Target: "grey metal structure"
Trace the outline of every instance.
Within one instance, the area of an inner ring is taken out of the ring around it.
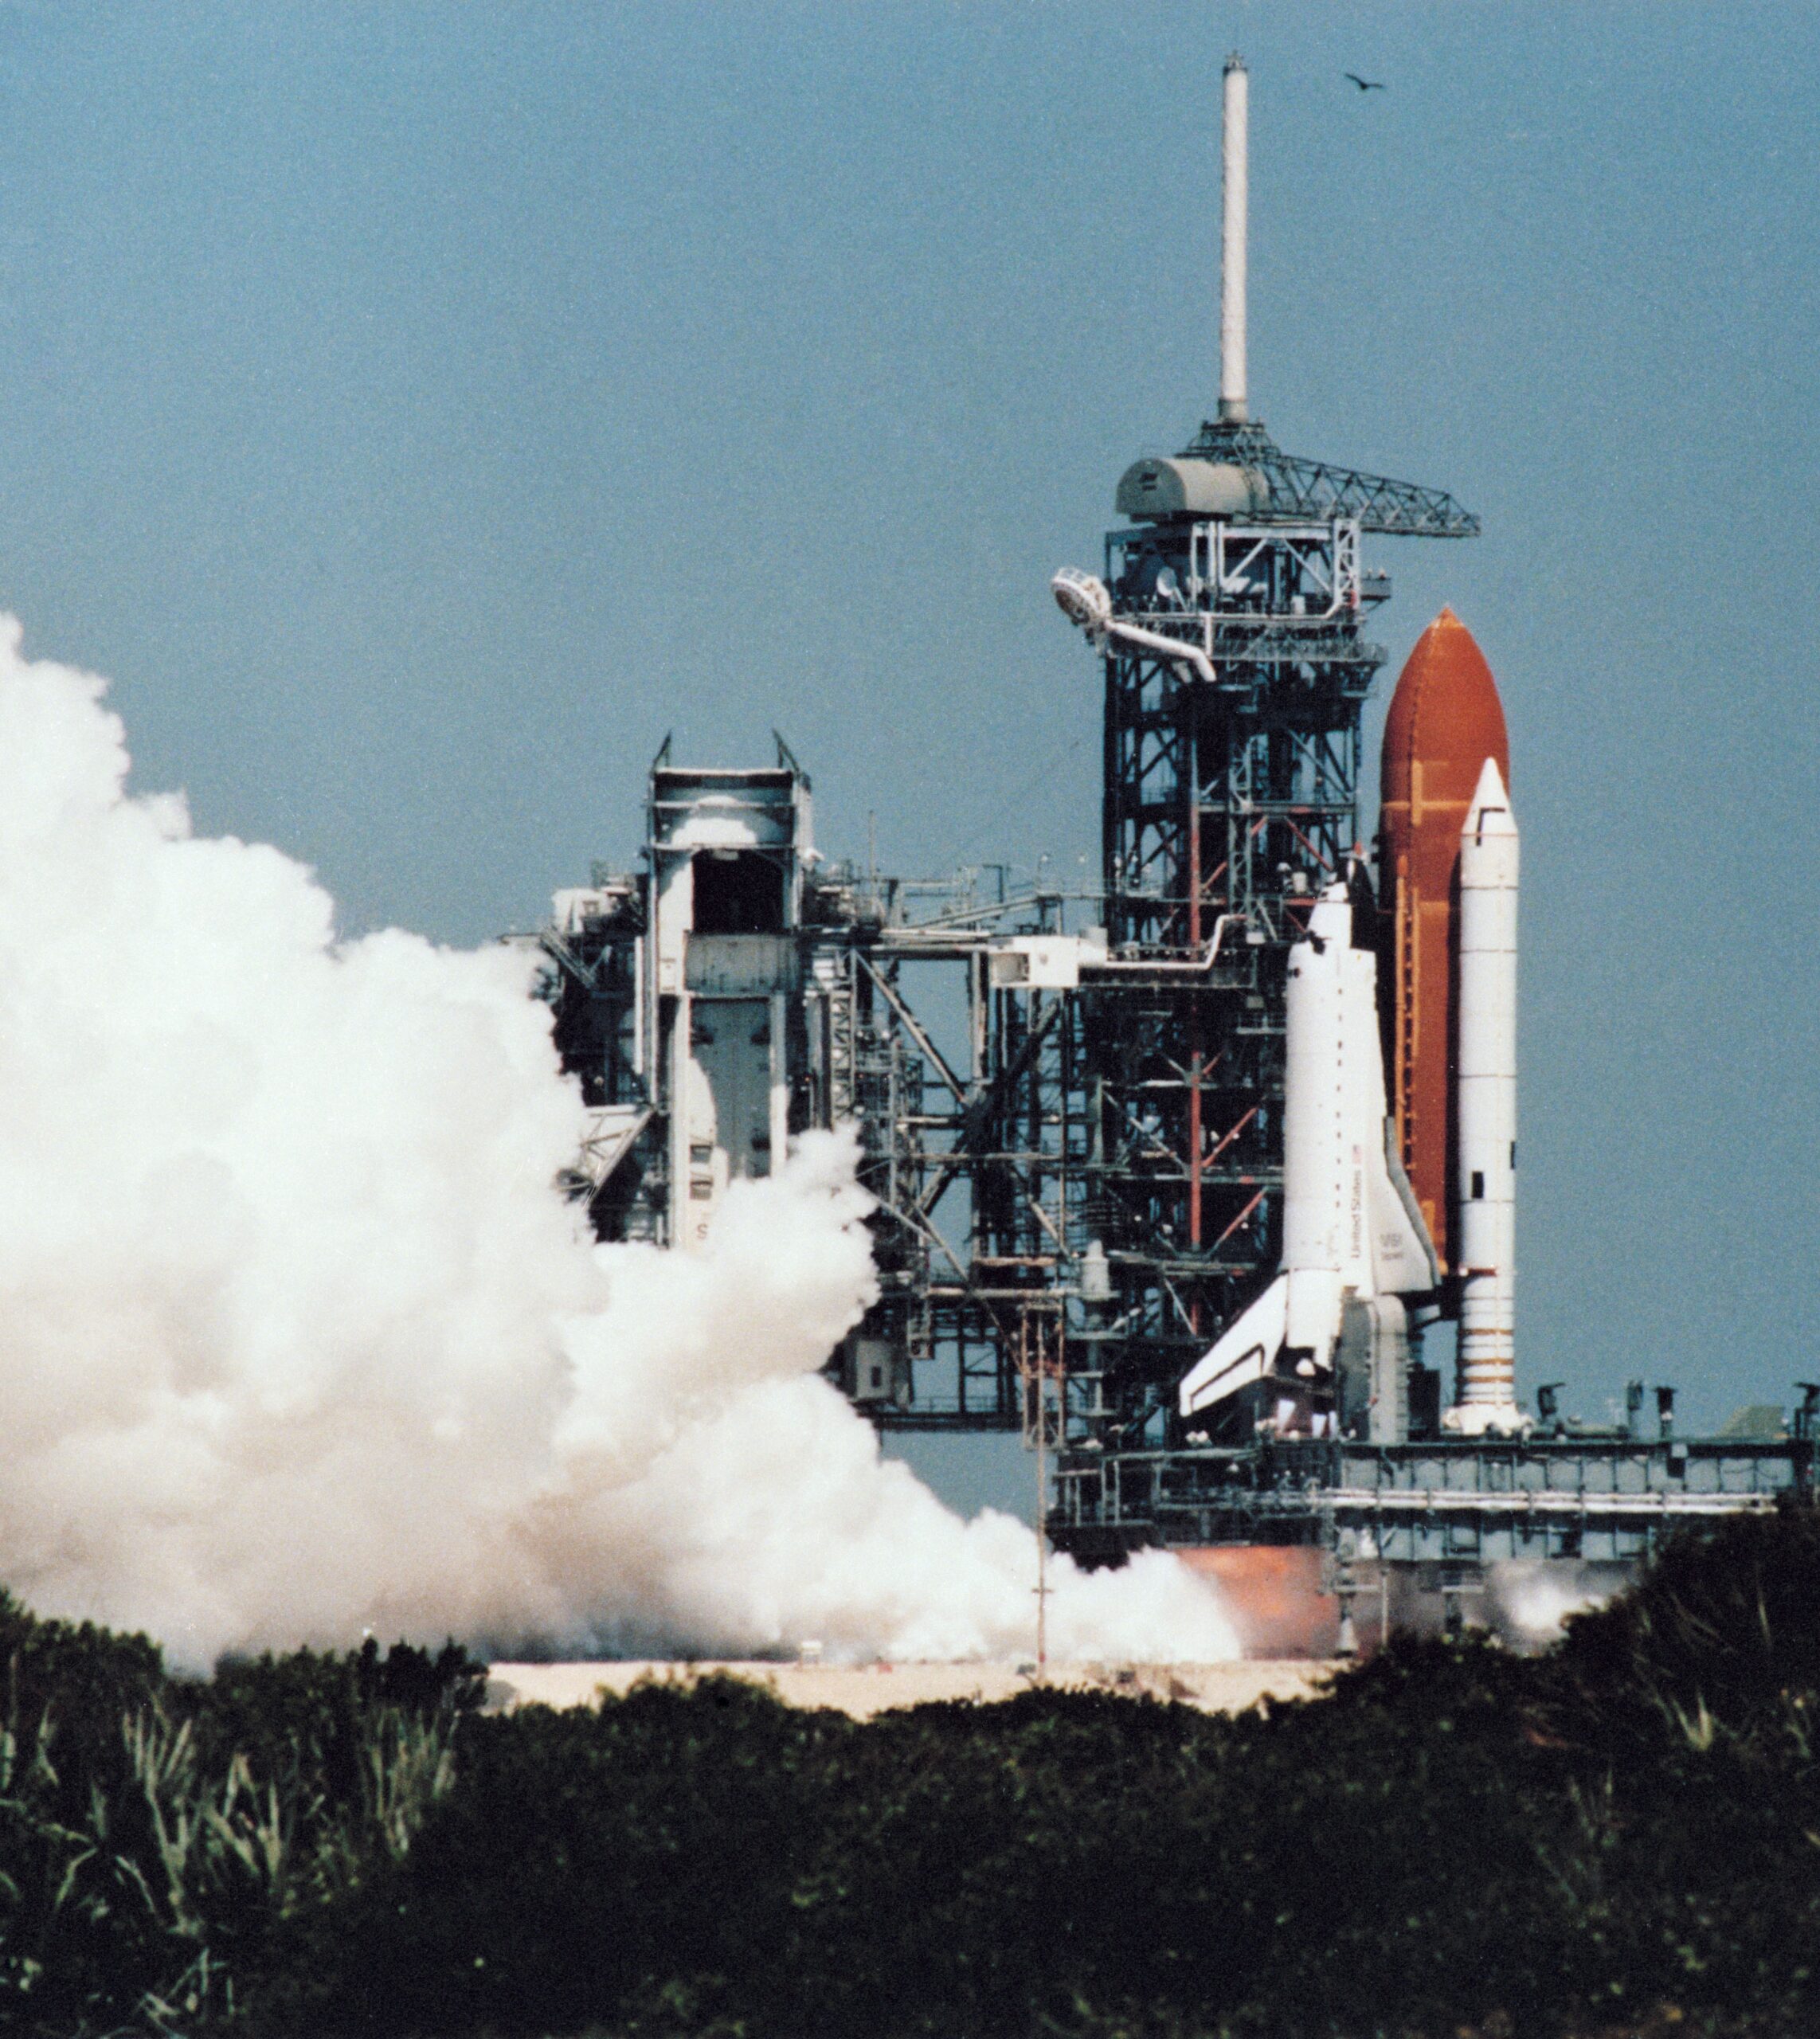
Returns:
[[[1089,1434],[1102,1454],[1180,1442],[1169,1405],[1175,1382],[1256,1290],[1280,1251],[1284,968],[1317,893],[1344,870],[1357,844],[1361,710],[1385,654],[1363,628],[1389,584],[1362,564],[1366,530],[1462,537],[1477,524],[1443,493],[1282,455],[1261,423],[1209,421],[1178,457],[1137,462],[1119,482],[1117,505],[1132,521],[1106,538],[1103,626],[1094,631],[1104,664],[1103,910],[1112,951],[1149,974],[1082,994],[1078,1031],[1087,1085],[1087,1193],[1112,1275],[1111,1305],[1081,1324],[1106,1416]],[[1091,1465],[1073,1469],[1078,1489],[1092,1488]]]
[[[1084,1507],[1078,1504],[1074,1481],[1062,1478],[1055,1517],[1064,1537],[1086,1545],[1118,1528],[1129,1542],[1204,1547],[1221,1544],[1317,1544],[1346,1561],[1466,1565],[1536,1560],[1623,1565],[1637,1562],[1665,1532],[1685,1521],[1773,1505],[1813,1490],[1814,1446],[1810,1436],[1760,1441],[1705,1438],[1649,1442],[1613,1434],[1604,1437],[1434,1440],[1388,1447],[1348,1441],[1274,1440],[1249,1449],[1126,1455]]]
[[[1415,1360],[1388,1427],[1368,1442],[1341,1399],[1338,1437],[1279,1438],[1243,1392],[1192,1432],[1177,1413],[1177,1383],[1277,1269],[1282,1243],[1286,969],[1319,894],[1360,870],[1360,714],[1385,656],[1365,626],[1390,587],[1363,559],[1365,536],[1462,539],[1479,525],[1448,493],[1283,452],[1247,409],[1245,358],[1245,69],[1227,64],[1220,412],[1174,457],[1137,460],[1120,479],[1100,577],[1064,571],[1055,591],[1100,659],[1102,869],[1090,894],[984,883],[980,871],[914,883],[822,858],[811,839],[808,781],[780,739],[774,764],[746,772],[653,764],[644,868],[562,894],[540,941],[558,1045],[593,1114],[571,1182],[601,1235],[695,1248],[732,1180],[767,1172],[797,1133],[851,1124],[871,1194],[881,1298],[829,1369],[880,1427],[1018,1429],[1056,1453],[1052,1540],[1088,1562],[1114,1563],[1137,1546],[1274,1544],[1319,1547],[1344,1599],[1358,1565],[1466,1571],[1501,1563],[1630,1563],[1672,1522],[1762,1505],[1811,1484],[1813,1394],[1790,1436],[1750,1446],[1544,1427],[1527,1438],[1442,1442],[1436,1376]]]
[[[812,1126],[855,1125],[873,1218],[882,1297],[829,1369],[881,1427],[1018,1429],[1055,1449],[1054,1542],[1092,1563],[1150,1544],[1288,1544],[1319,1547],[1342,1597],[1368,1573],[1440,1567],[1450,1593],[1482,1567],[1516,1561],[1627,1566],[1674,1523],[1758,1506],[1811,1484],[1812,1398],[1792,1437],[1748,1445],[1544,1428],[1523,1440],[1442,1441],[1434,1374],[1414,1369],[1406,1438],[1273,1438],[1242,1401],[1214,1437],[1186,1436],[1172,1399],[1182,1371],[1266,1279],[1279,1250],[1284,962],[1317,893],[1356,845],[1360,711],[1384,657],[1363,628],[1388,585],[1361,564],[1362,531],[1467,536],[1475,525],[1446,495],[1279,456],[1259,425],[1208,424],[1176,460],[1137,463],[1118,489],[1129,520],[1106,538],[1102,883],[1086,894],[1008,884],[1002,869],[910,883],[824,858],[812,842],[809,781],[781,740],[773,764],[742,771],[653,763],[643,867],[563,893],[539,937],[558,1044],[591,1109],[589,1137],[570,1181],[602,1236],[697,1245],[730,1180],[767,1172],[791,1136]]]
[[[1235,468],[1262,482],[1260,510],[1278,520],[1320,522],[1349,520],[1364,530],[1387,535],[1447,538],[1477,536],[1480,521],[1444,491],[1282,453],[1260,423],[1209,421],[1185,451],[1184,458]]]
[[[558,1047],[590,1109],[588,1138],[569,1182],[601,1237],[698,1246],[730,1181],[767,1172],[793,1133],[850,1124],[858,1131],[863,1179],[874,1195],[881,1302],[834,1362],[850,1392],[882,1423],[958,1429],[1020,1427],[1028,1316],[1059,1326],[1067,1294],[1063,1242],[1080,1231],[1070,1211],[1067,1148],[1064,996],[1106,958],[1103,937],[1065,930],[1069,901],[1059,893],[982,887],[977,873],[920,885],[883,878],[821,858],[810,839],[809,782],[780,741],[776,765],[746,771],[679,767],[664,749],[652,767],[644,870],[626,875],[597,867],[591,885],[558,893],[551,922],[538,934]],[[925,988],[961,1026],[945,1047],[912,999]]]

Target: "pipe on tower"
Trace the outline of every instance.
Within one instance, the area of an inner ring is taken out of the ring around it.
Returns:
[[[1243,423],[1248,421],[1247,379],[1247,252],[1248,198],[1248,75],[1242,59],[1236,53],[1227,58],[1223,75],[1223,216],[1219,417],[1222,422]]]

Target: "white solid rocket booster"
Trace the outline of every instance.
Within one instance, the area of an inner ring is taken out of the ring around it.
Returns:
[[[1443,1421],[1449,1430],[1469,1434],[1517,1430],[1525,1423],[1515,1399],[1513,1337],[1517,974],[1520,836],[1496,760],[1486,759],[1461,836],[1457,960],[1458,1063],[1458,1219],[1455,1258],[1461,1278],[1458,1397]]]

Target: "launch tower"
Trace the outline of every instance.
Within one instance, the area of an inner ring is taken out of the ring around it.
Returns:
[[[1323,887],[1344,875],[1358,843],[1361,714],[1385,652],[1364,632],[1389,583],[1362,564],[1364,534],[1457,538],[1476,534],[1479,523],[1446,492],[1283,453],[1249,410],[1245,354],[1247,74],[1236,57],[1226,67],[1220,410],[1175,458],[1140,460],[1118,482],[1115,507],[1127,521],[1106,534],[1103,579],[1059,575],[1057,597],[1093,641],[1105,664],[1103,870],[1106,926],[1114,952],[1153,964],[1148,985],[1082,993],[1078,1020],[1094,1137],[1085,1169],[1090,1213],[1109,1257],[1113,1306],[1086,1335],[1110,1410],[1102,1447],[1164,1443],[1174,1383],[1274,1270],[1282,1244],[1283,1043],[1286,959]]]
[[[1386,654],[1366,633],[1389,583],[1363,562],[1366,537],[1467,538],[1479,525],[1448,493],[1285,453],[1250,412],[1246,350],[1247,76],[1235,57],[1225,72],[1219,405],[1178,455],[1137,460],[1120,479],[1098,575],[1064,569],[1053,593],[1094,649],[1104,680],[1101,883],[1079,894],[973,871],[913,883],[825,859],[810,840],[808,781],[780,739],[775,764],[745,771],[654,762],[643,869],[563,893],[540,936],[558,1043],[593,1114],[571,1184],[600,1235],[697,1250],[732,1182],[765,1173],[806,1128],[852,1125],[871,1194],[879,1301],[829,1363],[829,1375],[881,1428],[1016,1429],[1055,1449],[1051,1540],[1090,1563],[1164,1544],[1251,1590],[1262,1577],[1332,1611],[1372,1585],[1384,1620],[1414,1580],[1453,1617],[1500,1562],[1626,1567],[1673,1521],[1759,1505],[1811,1481],[1820,1390],[1810,1391],[1790,1437],[1679,1439],[1665,1387],[1648,1437],[1638,1381],[1621,1427],[1572,1425],[1542,1391],[1533,1419],[1512,1401],[1510,1251],[1514,1193],[1515,834],[1502,714],[1485,662],[1450,612],[1423,634],[1388,723],[1378,910],[1363,855],[1358,802],[1363,709]],[[1325,1268],[1342,1325],[1297,1408],[1297,1340],[1278,1323],[1271,1358],[1247,1352],[1231,1392],[1196,1387],[1289,1279]],[[1391,1216],[1349,1264],[1369,1269],[1395,1244],[1402,1268],[1345,1278],[1300,1235],[1347,1197]],[[1411,1360],[1402,1297],[1415,1324],[1441,1311],[1466,1318],[1460,1403],[1443,1416],[1438,1376]],[[1294,972],[1301,1084],[1326,1074],[1345,1094],[1285,1110]],[[1286,1237],[1286,1118],[1296,1121],[1297,1224]],[[1454,1013],[1462,992],[1485,1020],[1462,1059]],[[1384,1153],[1368,1153],[1388,1096],[1395,1130]],[[1293,1625],[1262,1645],[1333,1646]],[[1315,1024],[1351,1032],[1324,1051]]]

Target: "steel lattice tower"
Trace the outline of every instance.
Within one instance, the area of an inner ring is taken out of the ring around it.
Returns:
[[[1470,536],[1478,523],[1445,494],[1282,454],[1260,423],[1231,417],[1208,422],[1178,457],[1138,462],[1121,481],[1117,506],[1131,521],[1106,535],[1103,581],[1057,587],[1102,650],[1105,674],[1102,854],[1108,940],[1132,974],[1082,994],[1074,1004],[1083,1117],[1090,1129],[1082,1230],[1105,1244],[1114,1292],[1086,1333],[1093,1356],[1079,1384],[1094,1450],[1105,1455],[1179,1445],[1172,1390],[1195,1355],[1241,1309],[1277,1264],[1281,1246],[1282,1048],[1286,957],[1321,886],[1344,872],[1357,839],[1361,710],[1385,654],[1362,628],[1388,582],[1361,567],[1361,534]]]

